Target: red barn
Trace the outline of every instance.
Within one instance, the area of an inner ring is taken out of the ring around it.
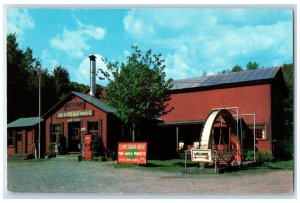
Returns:
[[[171,91],[171,99],[168,104],[175,109],[161,118],[163,122],[159,124],[161,126],[162,136],[167,138],[165,142],[161,142],[178,151],[182,148],[182,142],[185,148],[190,148],[194,142],[199,142],[202,126],[210,112],[215,108],[231,107],[235,107],[233,114],[236,114],[238,108],[238,114],[256,114],[256,148],[259,150],[265,150],[270,151],[274,150],[277,140],[283,137],[283,100],[286,95],[285,85],[281,68],[275,67],[273,68],[264,68],[253,70],[223,74],[184,79],[174,81],[174,85]],[[253,128],[253,117],[249,116],[241,117],[251,131]]]
[[[106,156],[108,151],[116,147],[115,139],[117,139],[120,133],[115,131],[120,130],[118,121],[113,114],[116,111],[100,100],[91,95],[73,91],[58,103],[43,116],[45,123],[46,150],[46,154],[49,154],[51,150],[53,151],[56,144],[56,152],[59,154],[69,154],[71,153],[80,154],[83,136],[87,134],[95,136],[99,139],[101,143],[100,145],[102,155]]]

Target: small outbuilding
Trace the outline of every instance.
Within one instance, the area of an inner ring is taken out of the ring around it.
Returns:
[[[31,157],[35,157],[37,152],[34,150],[39,148],[37,148],[38,142],[38,125],[40,121],[39,117],[29,117],[27,118],[20,118],[12,122],[7,125],[7,155],[10,156],[18,156],[25,159]],[[41,122],[43,121],[41,118]]]

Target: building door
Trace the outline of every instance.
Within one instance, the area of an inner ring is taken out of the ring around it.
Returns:
[[[81,123],[79,122],[69,122],[68,125],[68,151],[71,152],[80,152],[80,150],[79,146],[81,141],[80,132]]]
[[[17,132],[17,142],[16,153],[19,154],[23,154],[23,135],[22,131],[18,131],[20,132]]]

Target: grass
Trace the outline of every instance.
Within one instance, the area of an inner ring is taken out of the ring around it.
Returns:
[[[270,169],[278,169],[289,170],[293,170],[294,168],[294,161],[292,160],[288,160],[290,161],[283,161],[271,162],[266,164],[266,167]]]
[[[184,171],[185,163],[184,159],[172,159],[168,160],[148,160],[147,165],[124,164],[112,163],[113,168],[130,168],[138,170],[142,170],[152,172],[167,172],[176,173],[197,174],[214,174],[215,172],[214,168],[199,168],[197,163],[193,162],[189,160],[187,162],[187,172]],[[248,166],[244,165],[240,168],[236,167],[230,170],[226,170],[224,174],[232,174],[236,175],[251,174],[265,173],[271,170],[281,169],[282,170],[293,170],[294,164],[293,160],[288,161],[281,161],[266,163],[261,166]]]

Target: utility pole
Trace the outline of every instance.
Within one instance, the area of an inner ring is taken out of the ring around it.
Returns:
[[[39,69],[39,125],[38,140],[38,157],[40,160],[41,156],[41,66]]]

